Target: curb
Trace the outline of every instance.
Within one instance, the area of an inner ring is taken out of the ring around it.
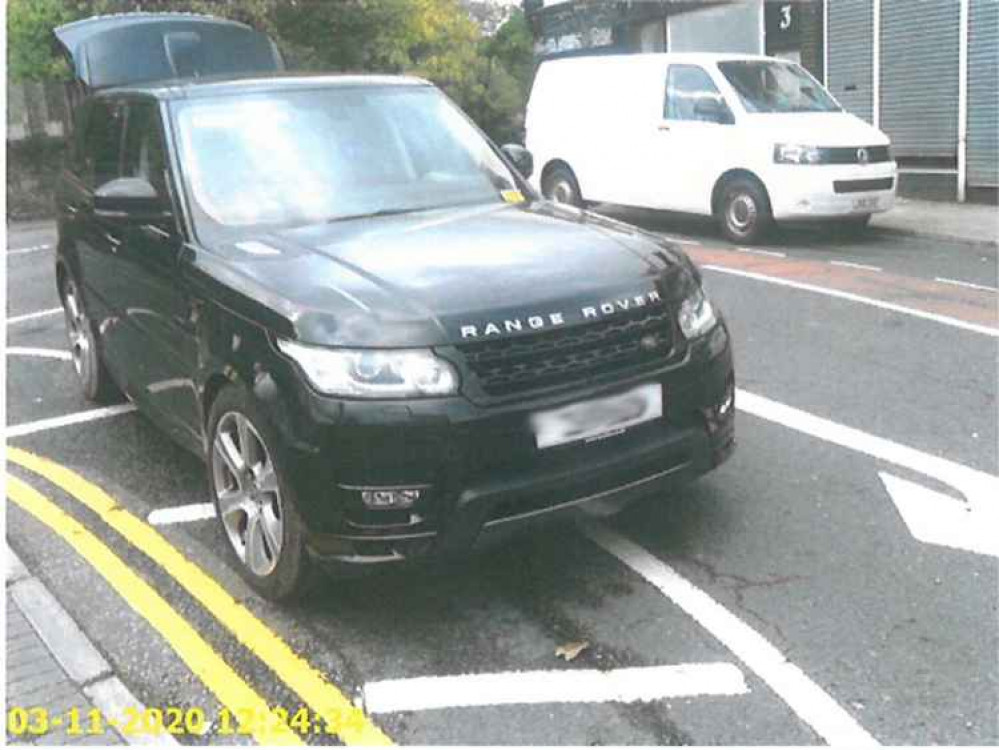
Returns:
[[[869,231],[881,234],[954,242],[970,246],[993,250],[999,250],[999,240],[984,240],[940,232],[930,232],[913,230],[897,227],[879,225],[875,223],[869,227]]]
[[[110,665],[63,607],[40,580],[33,576],[9,545],[5,543],[7,589],[16,607],[21,612],[68,677],[103,715],[120,716],[128,706],[142,713],[146,708],[114,674]],[[141,733],[125,736],[115,731],[127,745],[177,746],[177,740],[165,732],[155,736]]]

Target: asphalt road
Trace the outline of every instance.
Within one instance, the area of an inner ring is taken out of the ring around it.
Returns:
[[[881,234],[838,236],[825,229],[789,230],[761,248],[734,249],[701,222],[617,208],[608,213],[676,238],[703,267],[707,288],[733,328],[737,364],[738,448],[729,463],[672,497],[651,497],[612,519],[588,519],[538,530],[446,569],[419,570],[331,584],[305,605],[279,608],[254,596],[229,566],[214,519],[156,527],[170,545],[233,597],[208,607],[197,599],[190,574],[154,562],[151,552],[67,491],[9,461],[11,473],[26,480],[115,550],[269,704],[294,710],[308,701],[266,648],[224,625],[237,607],[248,610],[344,697],[364,703],[373,722],[399,744],[812,744],[871,741],[893,744],[999,744],[998,522],[997,445],[997,269],[995,249]],[[62,318],[57,313],[18,319],[55,308],[52,228],[41,226],[8,232],[8,348],[7,422],[19,428],[10,444],[68,467],[109,494],[120,507],[142,520],[157,509],[207,502],[205,468],[134,413],[40,430],[36,422],[92,409],[80,395],[69,363],[31,350],[65,350]],[[80,556],[38,519],[8,502],[7,535],[11,545],[80,623],[136,696],[148,706],[198,707],[217,717],[220,699],[150,624]],[[650,684],[655,700],[598,687],[587,693],[591,669],[631,687]],[[506,673],[489,691],[479,681],[387,683],[391,680]],[[179,737],[184,744],[247,743],[215,722],[209,735]],[[573,669],[581,672],[534,703],[528,697]],[[302,733],[312,745],[337,741],[314,725]],[[555,655],[560,645],[588,643],[572,662]]]

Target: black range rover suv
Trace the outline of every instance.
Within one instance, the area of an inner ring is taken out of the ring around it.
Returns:
[[[264,595],[280,599],[300,593],[316,568],[352,569],[469,549],[501,529],[588,502],[611,509],[711,470],[727,457],[733,445],[734,375],[727,327],[702,290],[698,272],[686,256],[663,239],[596,215],[543,201],[527,185],[531,156],[519,146],[496,149],[437,88],[405,77],[283,75],[273,49],[248,28],[202,17],[133,14],[86,21],[56,30],[89,93],[78,108],[74,153],[58,189],[59,233],[57,276],[76,370],[89,399],[126,396],[179,442],[205,458],[221,528],[245,578]],[[236,76],[200,48],[220,34],[240,51],[252,75]],[[188,76],[161,81],[120,80],[165,75],[165,71]],[[138,48],[144,68],[128,58]]]

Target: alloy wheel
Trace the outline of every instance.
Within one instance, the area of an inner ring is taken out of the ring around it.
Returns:
[[[231,544],[241,562],[256,576],[265,577],[275,570],[280,559],[284,536],[284,517],[281,494],[273,461],[269,451],[259,433],[247,417],[238,412],[226,412],[219,421],[214,435],[212,451],[212,468],[217,505],[221,521]]]
[[[94,345],[90,324],[85,314],[76,284],[71,280],[66,283],[64,294],[64,312],[66,327],[74,369],[83,382],[87,383],[92,376],[93,358],[91,354]]]

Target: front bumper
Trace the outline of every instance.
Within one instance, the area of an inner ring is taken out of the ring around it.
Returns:
[[[776,220],[800,220],[845,217],[888,211],[894,206],[897,188],[897,169],[894,161],[866,165],[774,165],[766,179],[773,215]],[[890,188],[862,189],[865,183],[889,182]]]
[[[292,421],[296,436],[289,441],[292,479],[307,528],[307,547],[312,557],[338,573],[383,564],[466,552],[521,526],[568,511],[586,503],[623,504],[635,498],[680,485],[714,468],[728,457],[734,445],[734,377],[728,333],[723,321],[712,334],[660,369],[605,384],[533,400],[483,406],[462,398],[393,402],[351,402],[319,397],[300,386]],[[664,419],[639,425],[608,439],[537,450],[528,420],[535,411],[621,391],[649,381],[662,383],[665,395]],[[361,503],[359,487],[424,487],[424,494],[409,510],[369,510]],[[728,400],[728,408],[719,414],[719,406]]]

